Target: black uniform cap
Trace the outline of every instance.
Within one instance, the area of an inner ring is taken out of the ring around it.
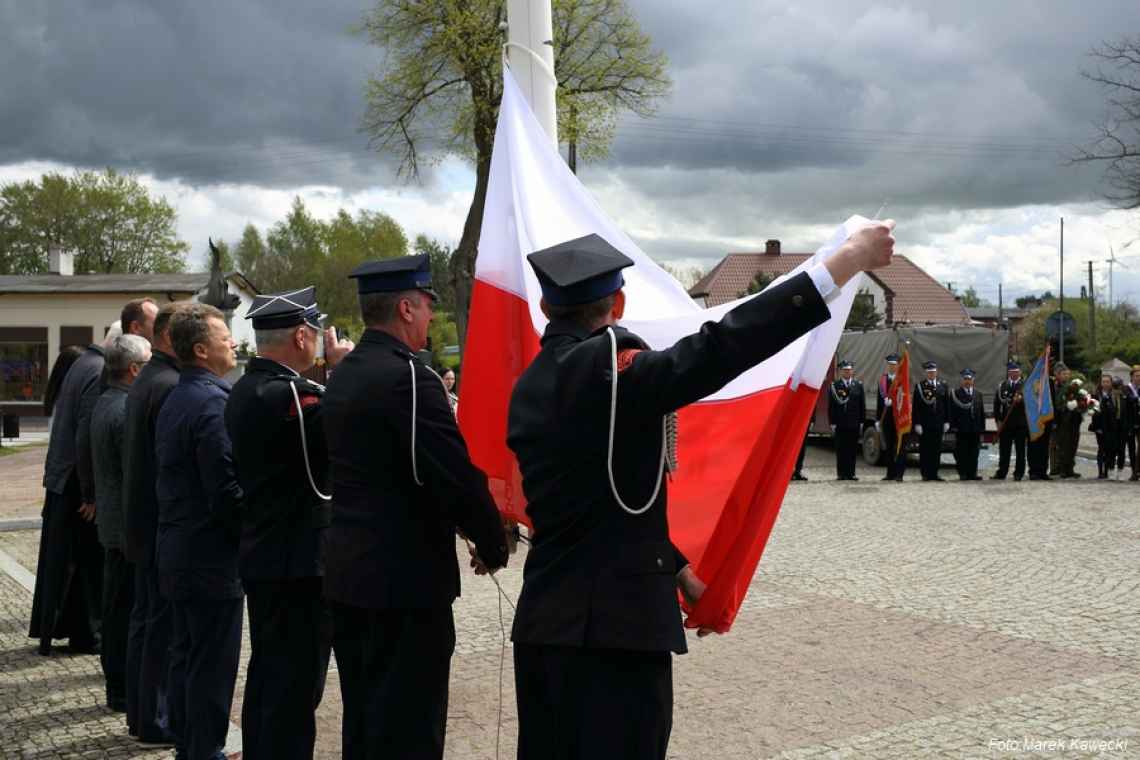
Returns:
[[[923,364],[923,369],[928,371],[931,370],[937,370],[938,366],[936,362],[932,361],[928,361]]]
[[[321,314],[317,306],[314,285],[294,291],[259,295],[255,297],[245,318],[251,319],[254,330],[266,330],[291,327],[305,323],[319,330],[321,326],[320,321],[325,315]]]
[[[885,361],[889,363],[897,363],[901,360],[898,354],[893,353],[885,356]]]
[[[848,360],[843,360],[838,363],[838,369],[842,370],[845,369],[853,369],[854,366],[852,362]]]
[[[966,368],[960,371],[960,375],[964,378],[971,378],[971,379],[975,377],[975,372],[970,368]]]
[[[621,270],[635,263],[595,233],[529,254],[527,258],[538,278],[545,301],[553,306],[574,306],[599,300],[621,289],[625,285]]]
[[[1021,368],[1019,364],[1011,361],[1007,365],[1007,370],[1020,370]]]
[[[350,273],[349,278],[356,279],[359,294],[421,290],[431,296],[434,302],[439,298],[432,288],[432,278],[429,255],[424,254],[367,262],[360,265]]]

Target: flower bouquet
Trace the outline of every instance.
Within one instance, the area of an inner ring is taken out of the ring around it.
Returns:
[[[1083,388],[1083,381],[1079,379],[1074,378],[1066,389],[1065,396],[1065,407],[1070,411],[1075,411],[1082,415],[1087,411],[1096,411],[1100,407],[1088,391]],[[1095,404],[1097,408],[1091,408]]]

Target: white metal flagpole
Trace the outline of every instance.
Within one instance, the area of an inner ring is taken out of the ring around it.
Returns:
[[[554,71],[552,13],[550,0],[507,0],[508,30],[507,52],[512,72],[540,124],[557,147],[556,86]]]

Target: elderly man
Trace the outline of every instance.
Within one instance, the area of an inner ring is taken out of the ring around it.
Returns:
[[[888,265],[893,247],[892,223],[871,225],[854,234],[830,260],[754,297],[664,351],[651,350],[641,339],[617,325],[626,307],[622,270],[634,263],[596,234],[569,241],[527,257],[542,287],[541,308],[549,319],[538,355],[516,383],[509,408],[508,445],[516,453],[534,532],[513,628],[520,760],[662,760],[666,755],[672,720],[672,654],[686,651],[677,591],[695,603],[705,587],[669,538],[665,465],[667,415],[715,391],[829,318],[828,299],[861,270]]]
[[[456,641],[452,606],[460,587],[455,545],[457,528],[476,545],[478,569],[496,569],[507,564],[506,534],[483,473],[471,463],[440,379],[415,354],[425,347],[435,299],[427,255],[364,263],[351,274],[357,283],[365,331],[360,343],[333,372],[323,403],[324,430],[332,467],[332,521],[327,533],[324,592],[334,611],[334,644],[343,701],[342,749],[345,760],[380,758],[441,758],[444,747],[450,661]]]
[[[124,555],[135,569],[134,603],[129,629],[126,669],[127,729],[144,744],[166,745],[172,743],[173,736],[167,709],[171,614],[169,602],[159,594],[155,553],[158,507],[156,491],[155,430],[159,412],[167,396],[178,382],[179,371],[170,337],[170,318],[189,302],[176,302],[162,305],[153,323],[152,355],[127,394],[125,423],[123,508],[124,512]]]
[[[1023,479],[1026,467],[1026,449],[1028,434],[1028,425],[1024,401],[1023,381],[1020,367],[1015,361],[1007,363],[1007,379],[1001,383],[995,393],[993,405],[993,416],[999,432],[999,467],[991,479],[1004,480],[1008,473],[1012,449],[1016,455],[1014,473],[1014,480],[1019,481]]]
[[[99,539],[104,551],[101,661],[106,684],[107,706],[117,712],[126,712],[126,676],[125,667],[129,620],[134,598],[133,568],[123,554],[123,523],[122,518],[124,443],[124,425],[127,391],[151,356],[151,350],[146,338],[129,334],[118,337],[107,350],[105,367],[107,388],[100,396],[92,412],[91,435],[95,481],[96,522]]]
[[[102,345],[90,344],[68,371],[55,404],[44,475],[46,494],[29,636],[39,639],[39,654],[49,655],[53,638],[68,638],[71,651],[86,653],[98,653],[102,595],[103,556],[93,521],[95,516],[93,480],[89,502],[85,503],[80,484],[80,451],[85,452],[83,470],[90,475],[90,411],[98,397],[106,347],[118,334],[109,332]]]
[[[332,370],[353,347],[350,341],[338,341],[334,329],[323,330],[313,287],[256,297],[247,314],[255,330],[257,353],[234,386],[224,416],[232,444],[235,467],[246,499],[238,566],[247,597],[251,650],[242,710],[242,747],[244,760],[304,760],[312,758],[316,734],[315,711],[322,699],[332,639],[331,617],[321,591],[324,562],[322,541],[331,514],[326,495],[328,463],[322,412],[323,387],[300,376],[315,365],[319,343],[324,340],[326,365]]]
[[[171,721],[177,726],[178,754],[194,760],[222,760],[240,653],[243,593],[237,566],[243,494],[234,469],[230,441],[224,425],[224,411],[231,387],[223,377],[236,366],[235,345],[221,312],[211,306],[194,302],[175,312],[170,323],[171,340],[181,367],[178,385],[170,392],[158,416],[156,428],[157,488],[158,505],[157,558],[160,592],[171,601],[173,613],[172,681],[184,680],[185,688],[170,694]]]

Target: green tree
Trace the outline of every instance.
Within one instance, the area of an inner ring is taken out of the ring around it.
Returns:
[[[69,177],[56,173],[45,174],[39,180],[5,184],[0,189],[0,274],[29,274],[47,271],[49,247],[57,245],[76,254],[75,267],[76,272],[118,273],[123,272],[178,272],[184,269],[188,245],[177,237],[177,214],[164,198],[154,198],[136,177],[108,169],[102,172],[84,171]]]
[[[758,272],[748,286],[746,290],[737,296],[741,297],[761,292],[776,280],[776,275],[764,272]]]
[[[1081,71],[1083,77],[1099,87],[1106,97],[1105,114],[1097,126],[1097,134],[1086,147],[1079,149],[1072,161],[1079,163],[1095,163],[1105,167],[1106,198],[1123,209],[1140,209],[1140,34],[1105,43],[1089,52],[1096,68]]]
[[[975,308],[985,306],[992,306],[989,302],[981,298],[978,294],[975,288],[972,286],[967,288],[965,292],[961,296],[962,305],[967,308]]]
[[[246,224],[242,236],[233,251],[233,258],[236,269],[249,279],[261,292],[273,292],[265,283],[264,277],[268,274],[265,270],[266,264],[266,245],[258,229],[252,224]]]
[[[361,30],[384,53],[383,66],[367,83],[364,126],[377,150],[399,156],[401,173],[415,177],[425,156],[461,155],[475,162],[475,192],[455,255],[451,260],[451,278],[455,293],[458,340],[463,342],[476,253],[486,195],[495,126],[502,95],[502,23],[506,21],[505,0],[379,0],[362,21]],[[652,114],[655,102],[670,89],[665,56],[653,49],[623,0],[553,0],[553,39],[560,137],[575,140],[583,157],[604,156],[611,141],[616,114],[626,110],[645,116]]]
[[[850,331],[860,330],[864,331],[875,329],[880,326],[882,317],[876,310],[874,305],[873,296],[868,290],[862,289],[857,292],[853,301],[851,310],[844,329]]]
[[[450,265],[453,252],[450,247],[438,241],[421,234],[416,237],[413,249],[416,254],[421,255],[425,254],[429,256],[433,275],[433,286],[440,299],[436,310],[453,314],[455,310],[455,297],[454,288],[449,277]]]

